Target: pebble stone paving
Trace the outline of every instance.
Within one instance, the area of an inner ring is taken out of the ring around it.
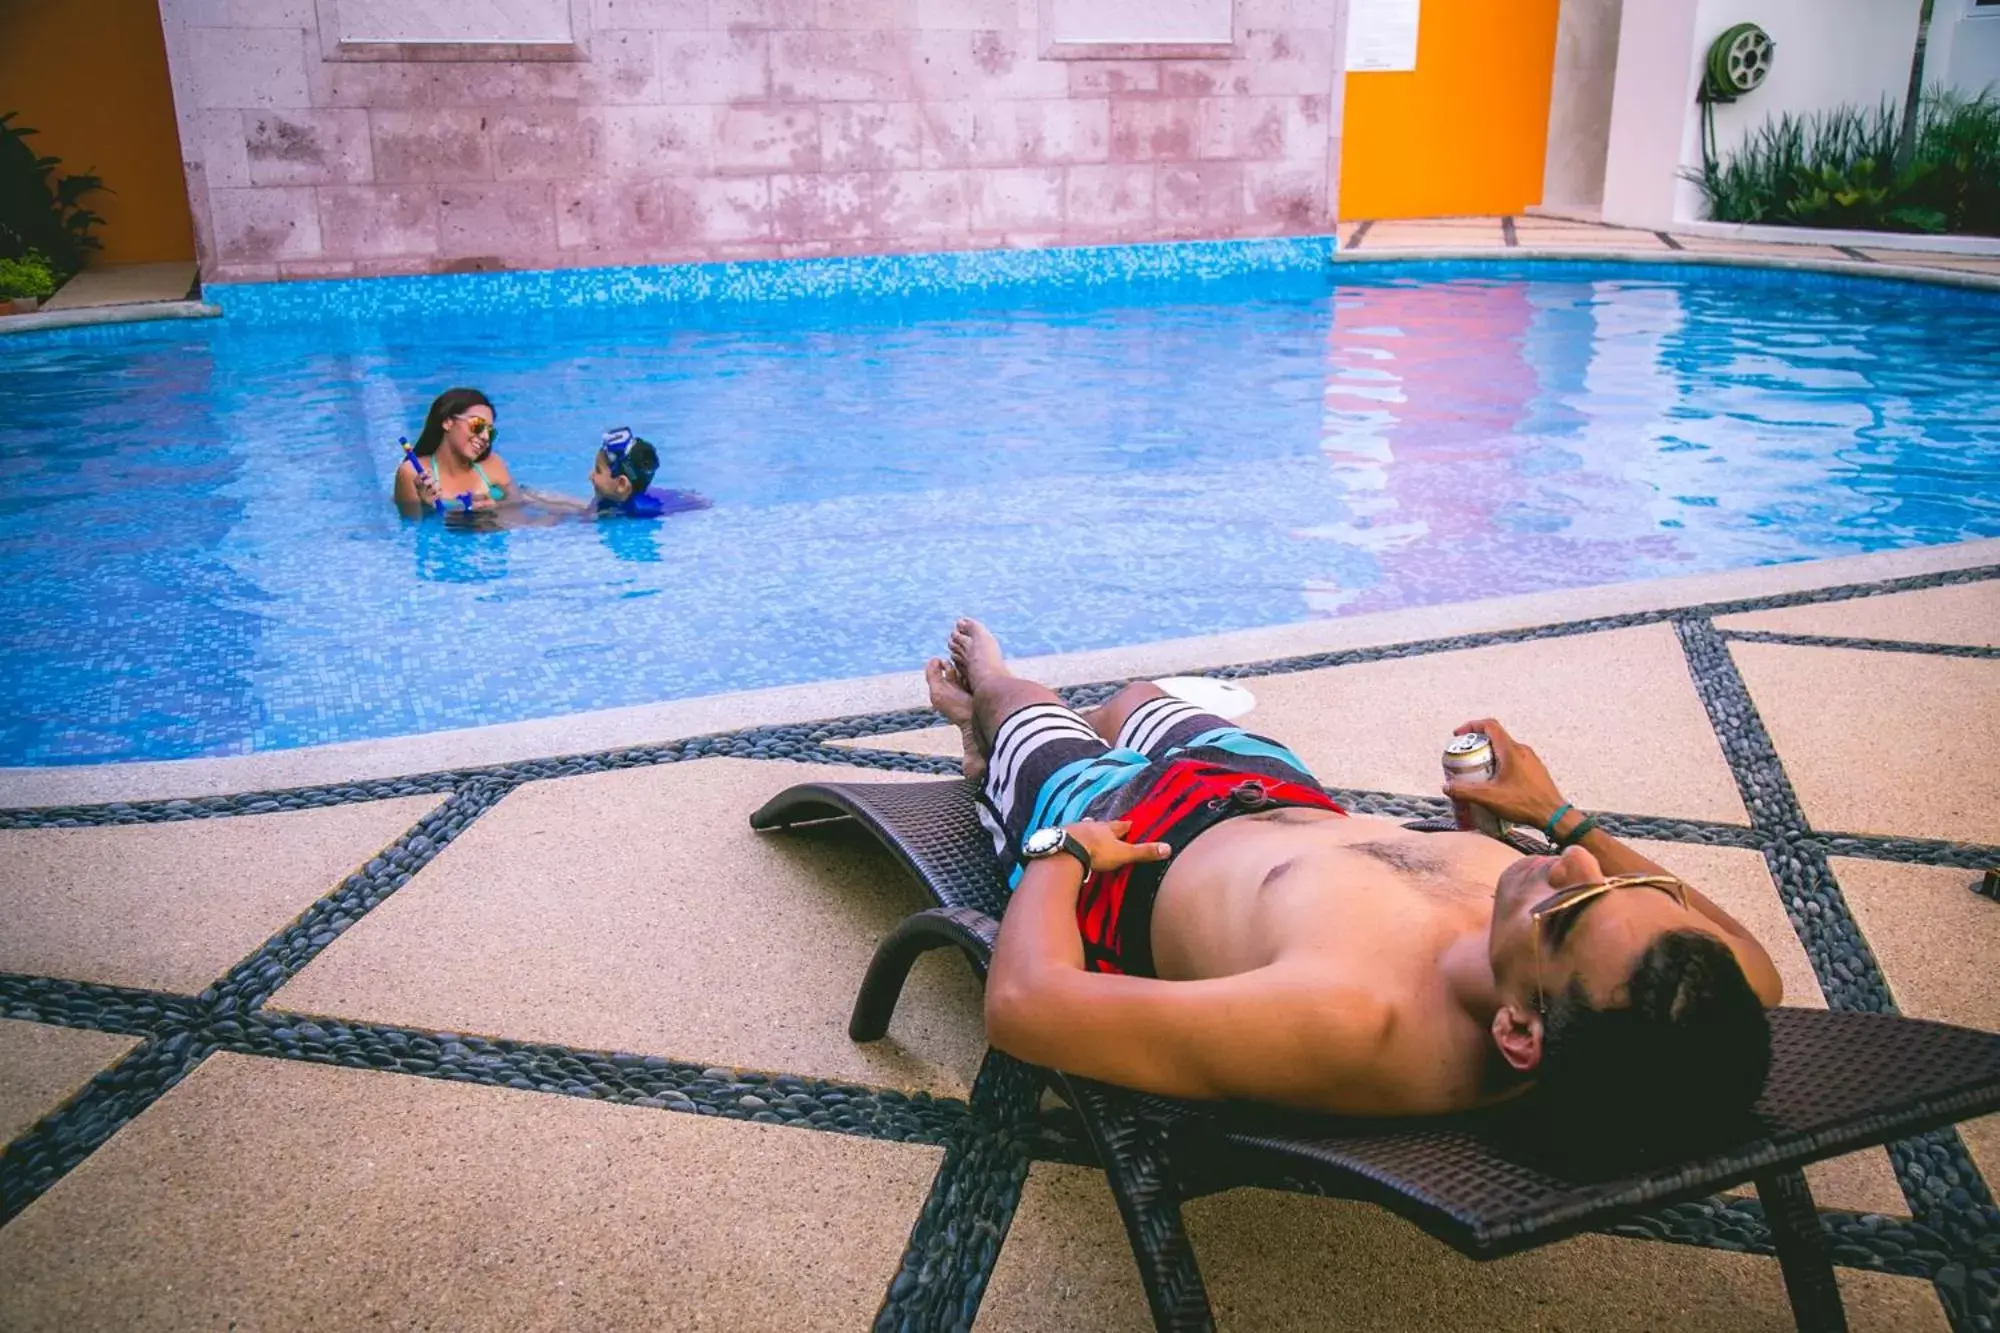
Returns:
[[[137,1141],[163,1144],[169,1165],[194,1147],[160,1128],[226,1086],[268,1068],[373,1071],[371,1087],[420,1087],[409,1079],[464,1085],[457,1094],[558,1110],[588,1100],[652,1126],[651,1115],[753,1123],[773,1146],[813,1132],[926,1151],[937,1161],[920,1203],[860,1173],[852,1204],[878,1225],[886,1207],[903,1252],[864,1275],[830,1262],[824,1279],[845,1291],[862,1280],[876,1329],[970,1328],[1004,1257],[1027,1179],[1091,1163],[1072,1117],[1040,1102],[1031,1072],[989,1054],[965,1098],[805,1072],[736,1067],[723,1056],[580,1048],[501,1031],[477,1033],[290,1011],[273,997],[519,788],[566,778],[721,757],[921,774],[955,772],[953,757],[895,743],[940,721],[917,709],[710,735],[661,745],[346,785],[170,801],[0,810],[0,829],[48,831],[213,820],[423,797],[436,798],[417,821],[199,991],[152,990],[83,977],[0,972],[0,1019],[128,1040],[94,1048],[107,1065],[34,1084],[25,1065],[5,1080],[50,1104],[10,1110],[17,1133],[0,1154],[0,1327],[114,1326],[143,1305],[149,1326],[207,1326],[211,1315],[256,1324],[256,1310],[160,1301],[77,1277],[60,1301],[42,1284],[54,1247],[112,1236],[130,1252],[167,1242],[93,1210],[93,1200],[126,1197],[108,1186]],[[1747,685],[1732,650],[1775,640],[1801,652],[1913,654],[2000,672],[2000,565],[1769,597],[1212,668],[1209,675],[1247,680],[1530,641],[1568,641],[1587,654],[1592,635],[1649,625],[1670,630],[1745,815],[1713,820],[1612,811],[1604,821],[1622,836],[1756,852],[1828,1006],[1913,1013],[1993,1026],[1990,1001],[1966,1011],[1927,975],[1922,922],[1899,921],[1894,950],[1873,948],[1861,924],[1894,909],[1893,889],[1847,867],[1923,867],[1929,892],[1966,892],[1950,914],[1951,957],[1991,957],[2000,940],[2000,905],[1969,893],[2000,852],[1990,814],[1971,840],[1815,826],[1799,798],[1793,758],[1764,722],[1778,685]],[[1929,1286],[1924,1305],[1855,1303],[1857,1326],[1950,1327],[1960,1333],[1995,1333],[2000,1312],[2000,1210],[1960,1131],[1948,1128],[1891,1146],[1888,1155],[1905,1207],[1892,1213],[1821,1207],[1844,1284],[1915,1279]],[[1730,1253],[1730,1264],[1773,1253],[1756,1200],[1726,1196],[1676,1206],[1571,1244],[1600,1247],[1612,1276],[1628,1254],[1635,1280],[1657,1268],[1650,1256]],[[516,1299],[572,1302],[468,1317],[463,1327],[595,1323],[571,1298],[508,1289]],[[812,1304],[809,1291],[768,1312],[770,1327],[856,1327],[851,1303]],[[1361,788],[1335,791],[1355,809],[1415,818],[1442,812],[1435,795]],[[719,1284],[754,1282],[770,1254],[748,1239],[709,1274]],[[1888,745],[1927,701],[1885,697],[1876,720]],[[1880,612],[1944,589],[1953,620]],[[1611,1316],[1579,1292],[1573,1309],[1540,1312],[1558,1327]],[[329,1298],[322,1326],[368,1323],[368,1305]],[[1339,1309],[1301,1298],[1298,1327],[1331,1327]],[[1018,1290],[996,1298],[995,1326],[1024,1327]],[[649,1307],[629,1281],[599,1314]],[[1069,688],[1077,705],[1100,701],[1119,681]],[[570,1225],[627,1228],[630,1222],[584,1210]],[[714,1314],[750,1327],[739,1300],[718,1300]],[[0,911],[24,889],[0,866]],[[48,1044],[15,1040],[0,1049],[10,1061]],[[1337,1287],[1338,1255],[1308,1265]],[[1091,1233],[1124,1264],[1122,1234]],[[764,1197],[755,1205],[783,1216],[788,1198]],[[798,776],[775,767],[767,796]],[[1048,1327],[1068,1326],[1056,1306],[1041,1306]],[[1234,1326],[1278,1326],[1270,1310]],[[1858,914],[1842,874],[1867,895]],[[1991,730],[1992,712],[1967,721]]]

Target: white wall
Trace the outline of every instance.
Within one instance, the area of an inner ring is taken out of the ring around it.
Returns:
[[[1989,89],[2000,94],[2000,6],[1987,6],[1975,14],[1973,0],[1936,0],[1926,65],[1926,79],[1971,94]]]
[[[1735,103],[1718,105],[1714,111],[1718,156],[1725,156],[1768,119],[1783,113],[1810,114],[1844,103],[1872,106],[1886,99],[1899,106],[1905,94],[1922,0],[1700,0],[1690,60],[1698,76],[1708,45],[1722,32],[1740,21],[1756,22],[1777,44],[1770,75],[1759,89]],[[1694,169],[1701,163],[1699,109],[1691,101],[1685,110],[1683,165]],[[1696,187],[1682,179],[1676,186],[1674,218],[1682,220],[1702,217],[1701,197]],[[1937,10],[1956,5],[1961,0],[1935,0]]]
[[[1696,63],[1692,52],[1699,0],[1634,0],[1622,9],[1603,191],[1603,219],[1611,223],[1658,228],[1673,221],[1676,177],[1682,160],[1686,114],[1697,89]]]
[[[1619,35],[1621,0],[1561,0],[1553,74],[1542,205],[1546,207],[1596,207],[1602,203]]]
[[[1717,151],[1725,155],[1771,116],[1819,112],[1842,103],[1872,106],[1886,99],[1899,107],[1904,95],[1922,0],[1634,0],[1623,5],[1604,179],[1604,219],[1608,222],[1659,228],[1702,217],[1700,192],[1679,174],[1701,163],[1701,117],[1695,96],[1707,47],[1724,29],[1744,21],[1759,23],[1777,43],[1772,72],[1760,88],[1737,103],[1716,106]],[[1972,16],[1972,0],[1935,0],[1925,80],[1970,93],[1991,86],[2000,92],[2000,16]]]

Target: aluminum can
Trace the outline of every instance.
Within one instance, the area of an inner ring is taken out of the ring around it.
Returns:
[[[1453,736],[1443,752],[1442,768],[1446,778],[1490,779],[1497,773],[1497,760],[1488,737],[1479,731]],[[1503,836],[1509,826],[1490,811],[1470,802],[1454,800],[1452,804],[1457,824],[1461,829],[1480,832],[1496,838]]]

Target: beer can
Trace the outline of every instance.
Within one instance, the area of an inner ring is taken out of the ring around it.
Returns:
[[[1469,732],[1452,737],[1445,748],[1442,763],[1446,778],[1468,778],[1476,780],[1490,780],[1497,773],[1497,759],[1488,737],[1482,732]],[[1487,809],[1467,801],[1453,800],[1452,805],[1457,824],[1462,829],[1479,832],[1498,838],[1506,832],[1508,825]]]

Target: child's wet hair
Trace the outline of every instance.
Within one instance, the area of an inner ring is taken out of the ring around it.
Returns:
[[[646,439],[635,437],[621,455],[610,455],[611,469],[614,475],[622,475],[630,481],[635,495],[646,490],[658,470],[659,458],[655,447]]]

